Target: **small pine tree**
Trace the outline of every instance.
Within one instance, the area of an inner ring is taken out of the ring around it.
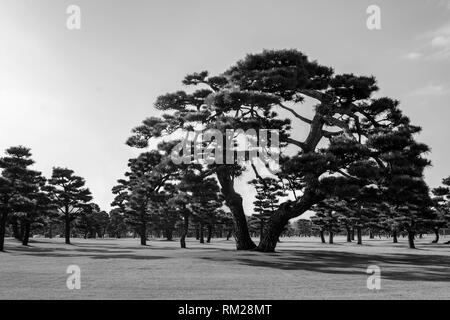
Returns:
[[[439,230],[442,228],[447,228],[450,224],[450,176],[442,181],[443,186],[441,186],[432,190],[433,198],[432,197],[434,211],[433,227],[436,237],[433,243],[438,243],[439,239]]]
[[[66,168],[57,167],[53,169],[52,177],[49,181],[49,193],[52,199],[52,201],[61,213],[61,218],[65,225],[65,243],[70,245],[71,227],[73,221],[77,219],[92,199],[91,193],[88,188],[85,188],[85,180],[81,177],[74,175],[74,171]]]
[[[251,217],[255,218],[251,221],[252,225],[252,229],[257,228],[260,236],[260,242],[264,235],[264,230],[267,222],[274,213],[278,210],[279,206],[280,198],[286,196],[286,194],[282,185],[278,180],[271,178],[265,178],[258,177],[258,178],[250,181],[249,183],[255,187],[256,191],[255,201],[253,202],[254,206],[254,213]]]

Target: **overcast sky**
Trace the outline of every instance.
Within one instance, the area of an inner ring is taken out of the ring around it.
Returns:
[[[181,81],[186,73],[204,70],[220,73],[247,54],[269,49],[297,48],[322,64],[334,67],[337,73],[351,73],[376,76],[381,90],[379,94],[399,99],[402,108],[414,123],[424,128],[419,140],[428,144],[433,150],[429,156],[434,165],[425,173],[430,186],[437,186],[443,177],[450,175],[449,127],[450,69],[450,1],[434,0],[371,0],[316,1],[210,0],[119,1],[115,0],[0,0],[0,150],[19,144],[31,147],[37,168],[49,176],[53,166],[69,167],[85,178],[97,202],[106,211],[112,199],[111,188],[126,169],[127,160],[138,153],[124,144],[132,129],[145,118],[157,114],[152,105],[157,95],[181,89]],[[366,9],[371,3],[381,7],[382,30],[369,31],[366,26]],[[67,8],[70,4],[81,7],[81,30],[66,29]],[[243,192],[247,212],[251,211],[252,193],[244,182],[239,182],[238,189]]]

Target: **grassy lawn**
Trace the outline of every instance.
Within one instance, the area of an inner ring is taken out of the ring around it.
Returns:
[[[140,246],[138,239],[113,239],[91,240],[73,239],[73,245],[65,245],[62,239],[34,239],[29,247],[23,247],[14,240],[6,239],[6,253],[0,253],[0,299],[342,299],[450,299],[450,245],[431,244],[431,237],[418,240],[416,250],[407,249],[407,239],[400,239],[400,243],[396,245],[385,239],[366,240],[364,245],[348,244],[341,238],[337,238],[334,245],[322,244],[315,238],[285,238],[279,245],[277,254],[265,254],[254,252],[238,252],[234,250],[234,242],[214,239],[213,243],[202,245],[191,239],[186,243],[190,249],[181,250],[177,241],[152,240],[147,247]],[[366,284],[367,279],[366,268],[370,265],[379,265],[382,274],[381,291],[368,290]],[[66,267],[73,264],[81,267],[81,290],[68,290],[66,286]]]

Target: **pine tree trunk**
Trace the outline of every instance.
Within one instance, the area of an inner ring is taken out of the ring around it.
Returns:
[[[301,199],[297,202],[293,203],[288,201],[280,205],[277,211],[272,214],[266,224],[264,235],[262,240],[259,244],[257,250],[263,252],[274,252],[279,239],[290,219],[300,216],[308,210],[315,204],[320,201],[323,200],[324,196],[315,192],[315,189],[306,189]]]
[[[362,245],[362,232],[361,227],[357,227],[357,243],[358,245]]]
[[[20,230],[19,235],[20,233],[19,240],[22,242],[24,238],[25,228],[25,223],[24,219],[21,219],[20,222]]]
[[[169,227],[165,229],[165,237],[168,241],[172,241],[173,239],[173,232],[172,228]]]
[[[434,239],[432,243],[438,243],[440,238],[439,232],[439,228],[434,228],[435,236],[436,236],[435,241]]]
[[[279,210],[270,217],[266,224],[266,229],[262,239],[259,244],[257,250],[263,252],[274,252],[280,236],[284,230],[286,225],[289,220],[288,216]]]
[[[321,241],[322,243],[326,243],[325,236],[324,235],[324,231],[322,230],[320,230],[320,235]]]
[[[352,242],[351,235],[351,231],[349,227],[346,228],[347,236],[347,242],[350,243]]]
[[[53,229],[52,231],[53,227],[52,229],[52,223],[49,223],[49,239],[52,239],[53,237],[53,232],[52,234]]]
[[[29,242],[30,232],[31,226],[30,222],[26,221],[23,226],[24,230],[23,238],[22,243],[22,245],[27,246]]]
[[[210,243],[211,242],[212,234],[213,229],[211,223],[210,225],[209,223],[207,228],[208,228],[207,232],[208,230],[207,239],[207,243]]]
[[[184,215],[184,220],[182,233],[180,238],[180,242],[181,248],[186,248],[186,238],[188,233],[189,227],[189,215],[190,214],[186,213]]]
[[[16,217],[13,217],[11,220],[12,229],[13,233],[13,237],[17,240],[21,241],[20,230],[19,231],[18,221]]]
[[[392,235],[393,237],[393,243],[398,243],[398,237],[397,232],[398,231],[394,230]]]
[[[6,225],[7,217],[7,213],[2,213],[0,217],[0,251],[4,251],[4,243],[6,231]]]
[[[334,242],[334,238],[333,240],[334,235],[332,231],[329,231],[329,244],[333,244]]]
[[[147,244],[146,239],[147,241],[147,233],[146,222],[142,222],[141,224],[140,237],[140,241],[141,245],[146,246]]]
[[[354,241],[355,239],[355,228],[353,227],[351,231],[351,240]]]
[[[225,198],[226,205],[228,206],[232,214],[235,227],[234,229],[236,241],[236,246],[237,250],[252,250],[256,248],[255,244],[252,240],[249,233],[247,222],[243,207],[243,202],[242,198],[239,194],[235,192],[233,182],[227,169],[225,167],[217,171],[217,177],[221,186],[221,191]]]
[[[416,234],[412,231],[408,231],[408,238],[409,246],[411,249],[415,249],[414,239],[415,235]]]
[[[65,220],[65,244],[71,244],[70,241],[70,219],[68,215],[66,215]]]
[[[203,223],[200,223],[200,228],[199,226],[200,232],[200,239],[199,239],[201,244],[205,243],[204,242],[204,228]]]

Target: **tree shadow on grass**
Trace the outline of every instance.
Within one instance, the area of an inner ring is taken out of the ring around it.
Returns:
[[[66,247],[56,247],[48,248],[28,246],[27,247],[21,246],[19,247],[15,247],[9,248],[7,252],[12,253],[20,253],[29,256],[63,258],[85,258],[83,257],[94,259],[122,259],[145,260],[164,259],[169,257],[157,256],[147,256],[134,254],[132,250],[120,250],[124,248],[113,249],[115,248],[104,249],[86,248],[74,246]]]
[[[349,275],[360,274],[367,275],[366,271],[369,265],[378,265],[381,269],[381,274],[383,279],[409,281],[450,282],[450,257],[446,256],[434,255],[397,254],[393,255],[369,255],[350,253],[331,251],[320,251],[304,250],[306,251],[284,252],[280,254],[266,254],[252,255],[247,257],[243,257],[242,253],[238,256],[224,258],[219,256],[211,257],[202,257],[202,259],[218,262],[225,262],[238,263],[249,266],[276,269],[286,271],[307,271],[321,273],[341,275]]]

